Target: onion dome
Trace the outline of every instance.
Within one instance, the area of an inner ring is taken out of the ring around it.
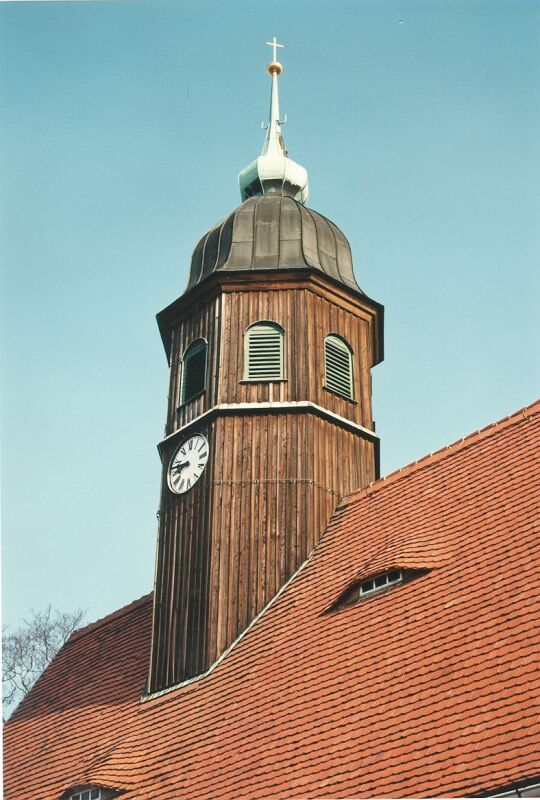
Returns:
[[[281,132],[278,95],[278,77],[283,71],[283,67],[276,59],[276,49],[284,46],[277,43],[275,38],[267,44],[273,47],[273,60],[266,68],[272,79],[270,114],[262,155],[240,173],[239,180],[243,204],[206,233],[197,244],[192,257],[188,291],[214,273],[253,270],[277,271],[282,270],[316,270],[356,291],[360,291],[354,276],[350,246],[347,239],[337,226],[322,215],[304,206],[308,196],[307,170],[288,158]]]
[[[239,176],[239,183],[242,200],[255,195],[271,195],[290,196],[303,203],[307,202],[309,194],[307,170],[289,158],[282,135],[279,106],[278,87],[278,77],[283,73],[283,67],[276,59],[276,49],[284,46],[277,43],[275,36],[272,42],[267,42],[273,49],[273,59],[267,66],[267,71],[271,78],[271,97],[269,119],[264,145],[260,156],[242,170]]]
[[[250,198],[202,237],[193,252],[188,289],[200,283],[213,273],[252,270],[277,272],[281,270],[308,269],[316,270],[359,292],[359,287],[354,276],[350,246],[346,237],[335,224],[322,215],[308,208],[292,197],[272,194]]]

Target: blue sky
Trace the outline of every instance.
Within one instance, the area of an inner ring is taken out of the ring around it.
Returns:
[[[538,393],[538,258],[540,250],[540,3],[517,0],[417,0],[244,2],[0,2],[2,203],[1,207],[3,392],[3,597],[5,622],[16,625],[32,607],[87,608],[92,620],[147,592],[152,587],[160,470],[156,446],[164,426],[167,367],[154,316],[184,290],[191,251],[201,234],[240,203],[236,173],[259,153],[264,138],[259,123],[268,115],[267,41],[275,34],[284,44],[280,107],[289,117],[283,132],[291,157],[308,167],[312,207],[334,220],[350,239],[359,284],[386,307],[386,360],[374,372],[374,406],[385,474],[531,402]]]

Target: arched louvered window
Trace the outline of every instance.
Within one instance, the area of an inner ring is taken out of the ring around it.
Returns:
[[[195,340],[189,345],[184,354],[182,368],[182,381],[181,402],[185,403],[199,395],[204,391],[206,384],[207,362],[207,353],[208,347],[207,343],[204,339],[200,338]]]
[[[348,399],[353,399],[354,395],[353,378],[353,368],[352,351],[346,342],[342,339],[334,335],[328,335],[324,341],[325,381],[325,388]]]
[[[252,381],[275,381],[284,379],[284,329],[275,322],[256,322],[248,328],[245,334],[245,348],[244,379]]]

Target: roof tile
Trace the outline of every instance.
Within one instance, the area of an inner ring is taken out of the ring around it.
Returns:
[[[537,585],[539,540],[535,525],[537,517],[540,420],[540,402],[402,470],[343,500],[315,551],[288,586],[209,674],[159,697],[139,702],[148,663],[152,597],[148,596],[73,635],[6,726],[5,797],[20,800],[58,798],[69,786],[85,781],[124,790],[126,800],[229,798],[252,800],[316,798],[464,796],[540,773],[537,714],[540,686],[535,671],[535,646],[540,612]],[[428,574],[330,614],[325,611],[353,581],[391,566],[426,567]]]

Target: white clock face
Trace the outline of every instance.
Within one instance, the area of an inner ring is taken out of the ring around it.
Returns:
[[[199,433],[185,440],[176,450],[170,462],[168,473],[168,484],[171,491],[177,494],[182,494],[190,490],[200,477],[207,462],[209,451],[208,443],[205,437]]]

